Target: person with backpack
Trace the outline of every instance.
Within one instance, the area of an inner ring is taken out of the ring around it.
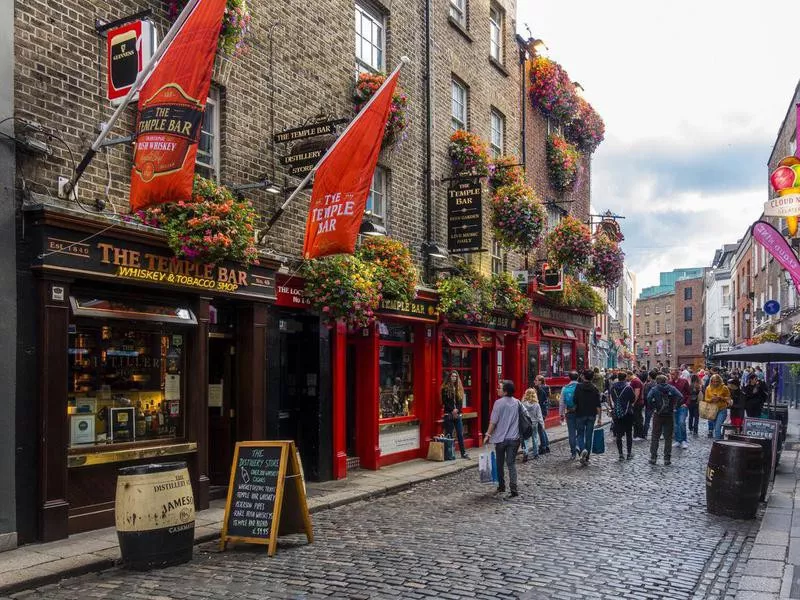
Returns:
[[[527,462],[530,454],[532,454],[534,459],[539,459],[538,442],[538,426],[540,422],[543,427],[544,421],[536,390],[533,388],[528,388],[525,392],[522,399],[522,404],[530,417],[532,422],[531,435],[522,439],[523,457],[523,462]],[[531,449],[528,449],[529,445]]]
[[[627,373],[627,381],[634,393],[635,397],[635,401],[633,407],[633,441],[644,440],[644,408],[645,400],[643,394],[644,383],[635,372],[629,370]]]
[[[559,411],[562,424],[566,421],[568,433],[568,437],[571,454],[571,460],[575,459],[578,453],[577,446],[575,410],[575,399],[574,401],[575,390],[578,384],[578,373],[574,371],[570,371],[568,375],[570,380],[568,384],[562,388],[559,407]]]
[[[494,442],[497,460],[498,482],[497,493],[502,493],[506,491],[505,482],[504,463],[508,470],[510,483],[509,499],[518,496],[516,457],[520,443],[520,416],[525,410],[520,402],[513,396],[515,389],[514,383],[508,380],[503,382],[502,388],[503,396],[495,401],[491,413],[489,426],[484,436],[484,443]]]
[[[659,441],[663,432],[664,440],[664,465],[668,467],[671,463],[671,454],[674,425],[674,410],[677,403],[683,401],[683,395],[674,387],[668,383],[665,375],[661,374],[656,377],[656,384],[648,394],[647,401],[653,412],[652,419],[653,428],[650,451],[651,455],[650,464],[657,464]]]
[[[543,418],[546,418],[549,413],[549,404],[550,388],[546,383],[543,375],[537,375],[535,387],[537,393]],[[534,427],[538,429],[539,441],[540,444],[539,449],[539,454],[546,454],[550,452],[549,443],[549,439],[544,424],[543,419],[540,425],[534,423]]]
[[[577,385],[574,394],[577,442],[580,453],[580,462],[583,467],[587,465],[591,454],[595,420],[599,427],[602,423],[602,414],[600,393],[597,387],[592,383],[594,375],[593,370],[586,370],[583,375],[584,380]]]
[[[677,404],[674,416],[675,420],[674,431],[674,447],[688,448],[688,441],[686,425],[689,409],[689,405],[691,394],[689,381],[683,378],[678,368],[672,368],[670,371],[670,378],[669,383],[682,394],[682,400]]]
[[[635,392],[628,381],[628,374],[621,370],[617,376],[617,381],[611,385],[609,393],[612,418],[612,430],[615,436],[620,461],[624,460],[622,445],[623,435],[626,439],[627,461],[632,459],[632,433],[634,422],[634,406],[636,402]]]
[[[643,388],[642,397],[644,401],[644,408],[645,418],[644,423],[643,438],[646,439],[649,433],[652,416],[652,409],[647,402],[647,398],[650,391],[656,384],[656,379],[658,372],[654,369],[647,374],[647,377]]]

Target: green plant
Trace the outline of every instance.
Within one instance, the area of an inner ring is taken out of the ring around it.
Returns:
[[[439,310],[452,319],[466,321],[471,323],[479,322],[494,309],[494,301],[492,289],[488,279],[471,266],[466,264],[458,265],[456,272],[441,279],[437,283],[437,288],[439,295]]]
[[[592,239],[590,230],[586,225],[567,214],[545,238],[548,260],[552,265],[563,266],[566,272],[574,275],[580,273],[588,264],[592,248]]]
[[[568,308],[586,311],[595,314],[600,314],[606,312],[606,304],[600,294],[587,283],[579,281],[574,278],[569,276],[565,276],[563,292],[549,293],[548,297],[558,305]]]
[[[217,263],[223,260],[230,260],[249,264],[258,262],[258,252],[255,246],[255,228],[257,213],[249,201],[239,200],[225,187],[205,178],[195,176],[191,201],[164,204],[144,210],[136,211],[128,220],[163,229],[166,233],[168,244],[176,256],[205,263]]]
[[[551,134],[547,140],[546,154],[549,178],[553,188],[562,193],[571,190],[575,183],[577,176],[580,154],[576,148],[559,135]]]
[[[524,184],[515,184],[502,187],[497,190],[491,202],[492,213],[491,218],[496,238],[505,246],[523,252],[527,252],[539,245],[547,217],[545,209],[532,188]]]
[[[305,294],[310,299],[313,306],[319,310],[326,325],[331,326],[339,319],[343,319],[350,328],[366,327],[374,320],[376,311],[382,298],[380,281],[376,281],[375,266],[353,255],[335,255],[304,262],[300,272],[305,280]]]
[[[407,113],[408,96],[397,86],[393,94],[383,139],[383,147],[389,147],[402,140],[406,128],[408,124]],[[353,99],[355,109],[358,113],[385,81],[387,75],[366,72],[360,74],[354,88]]]
[[[524,175],[522,170],[519,165],[519,160],[514,156],[500,156],[489,163],[489,185],[494,190],[507,186],[524,184]]]
[[[518,282],[508,272],[504,272],[492,276],[490,283],[492,291],[494,304],[496,309],[504,311],[518,317],[524,316],[531,308],[531,299],[521,292]]]
[[[478,176],[488,176],[488,150],[485,142],[474,133],[463,130],[457,130],[451,136],[448,151],[454,171],[458,173],[463,172]]]
[[[366,237],[362,243],[356,254],[364,262],[372,265],[375,270],[375,277],[381,284],[382,296],[387,299],[409,301],[415,297],[418,274],[408,247],[400,241],[385,237]]]
[[[594,286],[608,289],[616,287],[622,279],[624,267],[624,253],[616,242],[602,232],[596,235],[591,250],[591,262],[586,273],[587,280]]]
[[[578,148],[587,153],[593,153],[599,145],[604,140],[605,126],[603,120],[590,104],[579,96],[577,107],[577,112],[575,117],[565,128],[566,137],[576,144]]]

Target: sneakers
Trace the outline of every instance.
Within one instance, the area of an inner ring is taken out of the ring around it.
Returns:
[[[462,453],[461,456],[462,459],[470,459],[470,456],[466,453]]]
[[[656,458],[650,458],[648,462],[652,465],[656,465],[657,463],[657,462]]]
[[[528,460],[528,454],[524,454],[522,460],[523,463],[526,463]]]
[[[514,498],[519,496],[519,493],[516,491],[512,491],[508,494],[507,498]]]
[[[578,454],[576,453],[572,453],[570,457],[570,461],[574,461],[577,458]]]
[[[668,460],[668,459],[664,461],[664,465],[666,466],[670,466],[671,464],[671,460]]]
[[[708,438],[712,438],[713,436],[713,432],[711,431],[709,431],[707,436]]]
[[[673,441],[672,447],[675,448],[676,448],[680,446],[680,442],[676,442],[678,441],[674,442]]]
[[[627,460],[632,460],[632,453],[628,453],[627,456]]]
[[[496,488],[496,493],[504,493],[506,490],[507,489],[503,486],[498,486],[497,490]]]
[[[619,453],[618,460],[620,461],[624,461],[624,455],[621,453]]]
[[[684,449],[688,449],[689,447],[689,445],[687,441],[683,441],[681,444],[681,448]]]
[[[585,466],[588,462],[589,456],[588,450],[584,449],[580,454],[580,463]]]

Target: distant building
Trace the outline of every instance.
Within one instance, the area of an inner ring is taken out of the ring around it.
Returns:
[[[637,361],[649,369],[660,365],[669,367],[677,364],[677,359],[675,353],[675,333],[674,320],[677,316],[675,311],[676,295],[675,290],[662,294],[646,298],[640,297],[635,306],[635,326],[634,337]]]
[[[705,282],[704,275],[693,279],[679,279],[675,285],[675,311],[674,320],[675,324],[674,349],[676,357],[675,365],[687,364],[693,366],[696,371],[705,364],[703,352],[704,343],[702,326],[703,318],[703,303],[702,298]]]
[[[704,315],[703,324],[705,351],[706,355],[710,356],[729,347],[732,342],[732,330],[731,321],[733,298],[732,294],[731,269],[738,244],[726,244],[716,251],[711,266],[706,275],[703,298]]]
[[[685,279],[691,279],[703,276],[704,267],[698,267],[696,268],[688,268],[676,269],[670,272],[661,272],[659,278],[659,285],[644,288],[640,294],[640,299],[643,299],[674,291],[676,282]]]

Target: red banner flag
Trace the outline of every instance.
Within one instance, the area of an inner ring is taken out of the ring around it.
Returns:
[[[139,99],[134,158],[131,176],[130,203],[132,211],[156,204],[191,199],[196,154],[226,0],[200,0],[139,92]]]
[[[341,253],[353,253],[383,138],[392,98],[399,74],[397,69],[359,114],[323,159],[316,170],[305,234],[303,257],[307,259]]]

